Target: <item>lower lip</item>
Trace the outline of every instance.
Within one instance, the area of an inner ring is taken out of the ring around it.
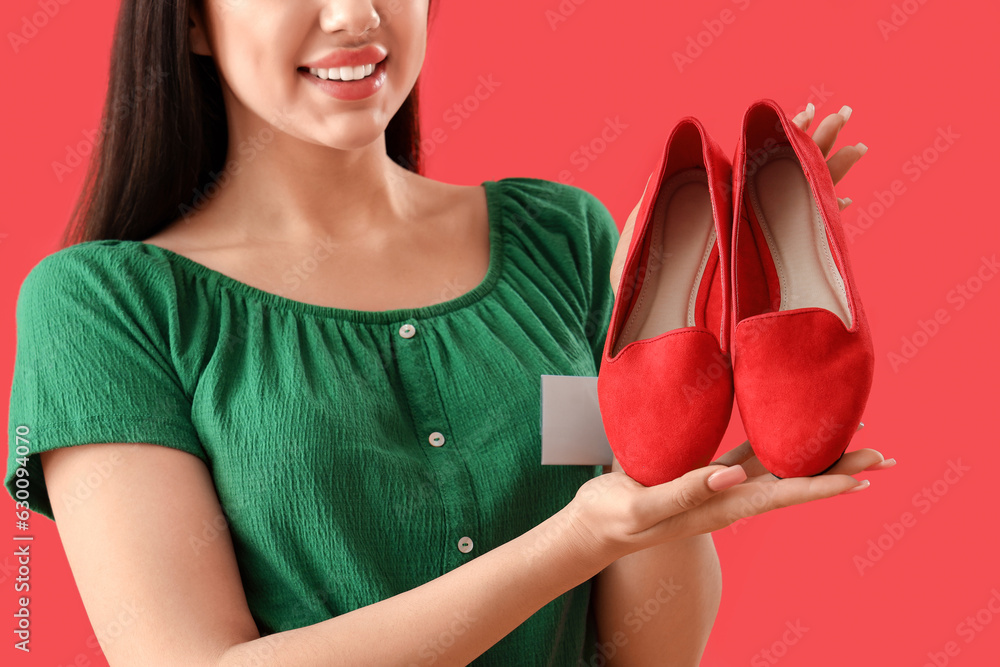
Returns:
[[[332,97],[342,100],[357,100],[364,99],[372,95],[381,88],[386,78],[386,69],[385,65],[386,59],[382,59],[376,66],[372,73],[363,79],[347,81],[339,80],[323,80],[313,75],[307,70],[298,70],[301,75]]]

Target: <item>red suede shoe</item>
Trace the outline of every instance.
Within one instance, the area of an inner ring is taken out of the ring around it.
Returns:
[[[854,281],[833,182],[824,155],[811,137],[791,121],[774,100],[760,98],[746,109],[733,163],[733,226],[732,239],[733,320],[732,356],[736,399],[750,444],[764,467],[778,478],[814,476],[829,470],[843,455],[860,422],[873,381],[874,355],[869,327]]]
[[[641,200],[612,312],[597,383],[600,411],[610,445],[624,472],[645,486],[667,482],[711,461],[727,428],[733,405],[732,370],[728,355],[729,317],[729,246],[731,230],[731,166],[726,156],[696,118],[687,115],[674,126]]]

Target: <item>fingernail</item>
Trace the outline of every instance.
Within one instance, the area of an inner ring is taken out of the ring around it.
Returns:
[[[864,470],[878,470],[892,467],[896,464],[896,460],[894,458],[890,458],[873,465]]]
[[[850,118],[852,111],[850,106],[845,105],[840,109],[838,113],[844,117],[845,123]]]
[[[710,489],[717,491],[723,490],[739,483],[747,478],[746,472],[741,465],[734,465],[713,474],[708,478],[708,485]]]
[[[861,491],[868,488],[870,485],[870,481],[866,479],[866,480],[861,481],[861,483],[837,495],[843,495]]]
[[[864,423],[862,422],[859,423],[859,428],[863,428],[864,427]]]
[[[864,143],[863,143],[858,142],[855,146],[858,150],[861,155],[863,155],[867,152],[868,148]]]
[[[809,102],[808,104],[807,102],[806,110],[807,114],[811,117],[814,115],[815,109],[813,103]]]
[[[852,199],[848,197],[843,197],[845,198],[842,198],[845,203],[845,208],[850,205],[853,201]]]

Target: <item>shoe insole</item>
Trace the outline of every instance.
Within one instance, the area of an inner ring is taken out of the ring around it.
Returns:
[[[617,342],[615,354],[630,342],[652,338],[671,330],[695,325],[695,308],[701,280],[716,240],[716,234],[706,171],[701,168],[691,168],[675,173],[664,182],[657,197],[647,229],[649,249],[645,267],[639,267],[643,280],[630,315]]]
[[[771,150],[768,159],[747,181],[748,195],[762,233],[766,240],[779,281],[780,297],[780,311],[811,307],[819,307],[834,312],[850,329],[851,319],[843,280],[832,256],[824,222],[798,159],[790,145]]]

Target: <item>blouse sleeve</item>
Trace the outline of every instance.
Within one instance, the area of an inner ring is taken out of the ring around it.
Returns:
[[[604,204],[594,196],[588,194],[588,228],[590,232],[591,262],[592,276],[590,308],[586,327],[595,361],[595,374],[600,370],[604,347],[615,297],[610,278],[610,272],[620,233],[612,216]]]
[[[9,407],[8,452],[5,486],[14,501],[25,501],[28,508],[53,520],[52,502],[68,504],[85,500],[87,489],[80,489],[57,501],[48,496],[38,453],[58,448],[89,443],[150,443],[176,448],[209,461],[191,419],[191,402],[176,371],[169,348],[171,295],[152,262],[125,261],[121,254],[98,244],[87,247],[71,246],[45,258],[32,269],[21,285],[16,306],[17,344]],[[115,462],[112,456],[105,469],[111,470]]]

